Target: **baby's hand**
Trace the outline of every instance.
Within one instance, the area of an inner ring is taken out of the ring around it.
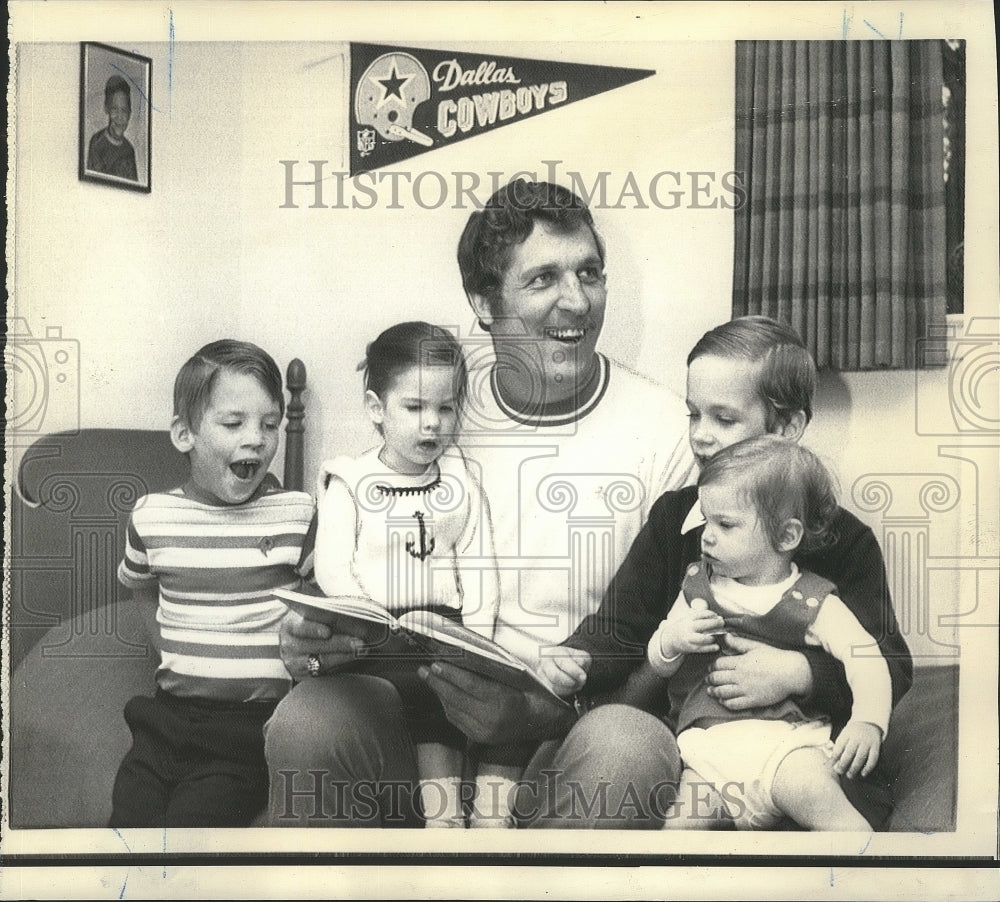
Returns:
[[[832,757],[833,769],[839,775],[845,775],[851,779],[859,775],[866,776],[873,770],[879,758],[881,744],[883,737],[881,728],[869,722],[850,720],[840,733],[834,746]]]
[[[563,646],[555,646],[543,651],[539,671],[541,675],[552,687],[556,694],[563,697],[571,695],[582,689],[586,682],[589,668],[592,660],[591,655],[585,651]]]
[[[666,660],[688,653],[708,653],[718,651],[719,647],[717,636],[725,630],[725,623],[722,617],[709,609],[707,602],[703,599],[697,598],[692,600],[689,606],[675,618],[663,622],[659,631],[661,652]]]

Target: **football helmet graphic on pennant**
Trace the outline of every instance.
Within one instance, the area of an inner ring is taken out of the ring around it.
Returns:
[[[414,56],[399,51],[381,55],[371,63],[358,82],[355,98],[355,114],[358,124],[372,126],[384,139],[395,142],[406,139],[426,147],[433,147],[433,139],[413,127],[413,117],[417,107],[431,96],[430,79],[425,68]]]

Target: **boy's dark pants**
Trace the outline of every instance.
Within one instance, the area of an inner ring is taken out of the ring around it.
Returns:
[[[229,703],[197,698],[181,698],[159,690],[154,698],[136,696],[125,706],[125,718],[133,734],[133,746],[120,764],[113,791],[112,827],[173,827],[248,826],[266,806],[268,797],[268,773],[264,756],[263,726],[273,712],[276,702]]]

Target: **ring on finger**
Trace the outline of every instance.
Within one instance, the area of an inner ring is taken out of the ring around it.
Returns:
[[[317,677],[320,675],[321,665],[319,656],[315,654],[310,654],[307,659],[306,668],[311,677]]]

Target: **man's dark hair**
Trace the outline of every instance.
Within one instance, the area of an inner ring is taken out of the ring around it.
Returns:
[[[603,266],[605,251],[589,209],[579,197],[567,188],[549,182],[529,182],[523,179],[515,179],[499,190],[488,200],[483,210],[473,211],[459,241],[457,256],[466,296],[478,295],[484,297],[491,307],[498,296],[509,261],[511,248],[524,242],[532,232],[536,222],[541,221],[557,232],[572,233],[584,226],[591,230]]]

